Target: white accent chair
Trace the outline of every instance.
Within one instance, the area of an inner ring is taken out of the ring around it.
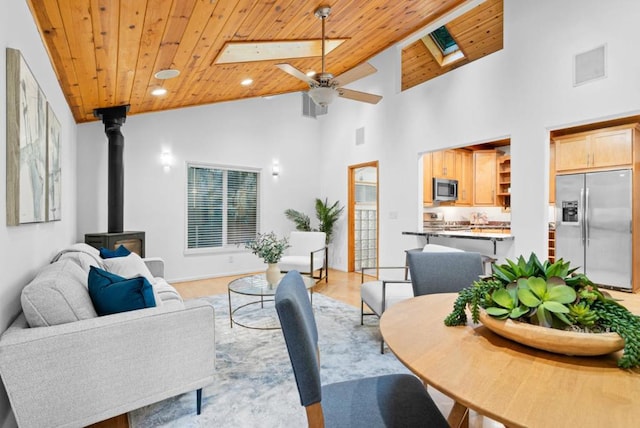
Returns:
[[[364,316],[369,315],[374,315],[380,318],[384,311],[399,302],[414,297],[414,292],[411,281],[409,280],[408,255],[411,252],[463,252],[463,250],[434,244],[428,244],[421,248],[406,250],[405,266],[387,267],[373,266],[375,267],[366,267],[361,269],[361,326],[364,322]],[[381,353],[384,353],[384,341],[381,339]],[[366,304],[372,312],[364,312],[364,306]],[[371,277],[376,278],[371,281]]]
[[[328,252],[326,244],[326,234],[323,232],[313,232],[295,231],[290,233],[289,240],[290,246],[287,251],[287,254],[282,257],[278,263],[281,272],[286,272],[296,270],[302,274],[308,274],[318,282],[324,278],[328,283]]]

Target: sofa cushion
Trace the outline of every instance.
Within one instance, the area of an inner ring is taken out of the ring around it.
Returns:
[[[128,256],[132,252],[122,245],[120,245],[117,249],[113,250],[106,248],[102,247],[99,249],[100,255],[103,259],[115,258]]]
[[[157,306],[156,305],[153,289],[147,278],[140,276],[128,279],[92,266],[89,273],[88,280],[88,291],[96,311],[100,316]]]
[[[21,302],[23,311],[30,327],[41,327],[62,324],[96,317],[97,315],[90,298],[86,285],[87,275],[79,265],[70,259],[64,259],[44,267],[36,276],[23,290],[21,296]]]
[[[111,273],[127,278],[132,278],[138,276],[143,276],[151,283],[155,282],[153,276],[142,259],[137,253],[131,253],[124,257],[111,258],[103,260],[104,269]]]

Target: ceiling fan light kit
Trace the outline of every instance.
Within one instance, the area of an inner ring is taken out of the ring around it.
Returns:
[[[331,103],[338,95],[337,91],[332,87],[314,87],[309,90],[308,94],[314,102],[316,104],[322,107],[325,107]]]

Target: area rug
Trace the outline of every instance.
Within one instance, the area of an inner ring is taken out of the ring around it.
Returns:
[[[305,410],[301,405],[281,330],[252,330],[235,325],[230,328],[228,299],[225,294],[206,298],[214,305],[216,312],[216,366],[214,382],[203,388],[202,414],[198,416],[195,409],[196,399],[194,391],[134,411],[129,414],[130,426],[134,428],[159,427],[299,427],[306,426]],[[409,373],[390,351],[380,354],[380,336],[377,319],[369,317],[361,327],[359,309],[314,292],[313,307],[319,331],[319,344],[321,356],[321,377],[323,384],[356,378],[393,373]],[[258,305],[248,306],[237,313],[244,323],[272,323],[277,316],[272,302],[266,302],[264,310]],[[241,304],[243,296],[232,295],[234,308]]]

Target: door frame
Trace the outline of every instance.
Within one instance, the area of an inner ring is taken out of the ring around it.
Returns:
[[[348,226],[348,249],[347,272],[355,272],[355,184],[355,173],[357,169],[368,167],[374,167],[376,170],[376,231],[376,260],[378,260],[379,254],[379,194],[380,175],[379,172],[379,163],[377,160],[348,166]]]

